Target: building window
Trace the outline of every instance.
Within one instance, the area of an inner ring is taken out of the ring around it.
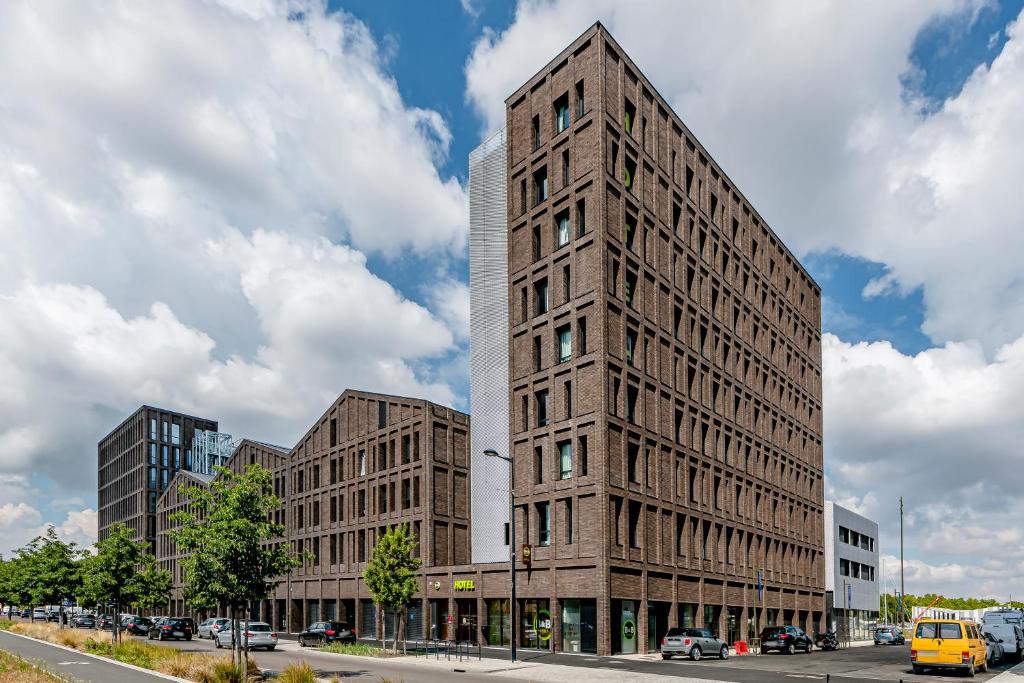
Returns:
[[[535,393],[536,425],[537,427],[547,426],[549,422],[548,403],[548,390],[544,389]]]
[[[627,449],[627,471],[629,483],[640,483],[639,450],[639,446],[635,444],[629,443]]]
[[[636,107],[627,99],[624,103],[624,129],[627,134],[632,134],[634,124],[636,116]]]
[[[533,146],[533,151],[535,151],[539,148],[541,143],[540,126],[540,118],[536,114],[532,119],[531,125]]]
[[[166,421],[162,421],[162,440],[167,443],[169,439],[169,423]]]
[[[581,356],[587,353],[586,317],[580,317],[577,322],[578,351]]]
[[[562,289],[563,295],[562,299],[563,303],[567,303],[570,299],[571,291],[571,273],[570,266],[567,262],[563,267],[562,272]]]
[[[180,445],[181,441],[181,426],[177,424],[172,424],[172,433],[172,444]]]
[[[585,199],[579,199],[576,203],[577,232],[579,237],[582,237],[586,231],[586,212]]]
[[[527,209],[527,181],[524,176],[520,181],[520,214],[525,213]]]
[[[588,472],[588,439],[586,435],[581,435],[579,438],[579,476],[587,476]]]
[[[337,444],[337,418],[331,418],[330,421],[329,430],[330,447],[335,447]]]
[[[569,479],[572,475],[572,445],[570,441],[566,441],[558,444],[559,453],[560,475],[560,479]]]
[[[149,484],[151,488],[155,488],[157,484],[157,469],[154,467],[149,467]]]
[[[166,489],[168,485],[168,470],[162,470],[162,478],[161,476],[162,483],[161,488]]]
[[[541,229],[541,225],[534,225],[532,232],[532,247],[534,261],[539,260],[542,256]]]
[[[577,82],[575,89],[576,93],[577,107],[577,118],[581,117],[586,114],[585,100],[584,81]]]
[[[543,461],[543,450],[542,446],[535,446],[534,451],[534,478],[535,484],[539,484],[543,483],[543,474],[544,470]]]
[[[169,446],[164,445],[160,448],[162,449],[161,458],[161,463],[163,467],[167,467],[169,464]]]
[[[634,307],[634,303],[635,299],[637,282],[637,274],[632,272],[627,272],[625,280],[624,291],[624,296],[626,304],[631,308]]]
[[[634,424],[636,423],[636,406],[638,398],[638,387],[631,385],[627,387],[627,404],[626,408],[627,416],[627,421]]]
[[[556,249],[569,244],[570,226],[570,218],[568,208],[556,217]]]
[[[629,547],[637,549],[641,547],[640,542],[641,504],[637,501],[629,501],[629,517],[628,521],[629,537]]]
[[[554,104],[555,120],[555,131],[557,135],[568,128],[570,123],[569,108],[569,102],[568,93],[556,100]]]
[[[542,502],[537,504],[538,526],[538,544],[541,546],[550,546],[551,525],[550,514],[550,502]]]
[[[534,206],[538,205],[542,202],[548,199],[548,179],[546,166],[533,173],[534,189]]]
[[[565,419],[572,418],[572,383],[568,379],[564,384],[563,394],[564,398],[564,413]]]
[[[635,227],[636,223],[635,218],[627,217],[624,224],[623,240],[626,248],[632,251],[634,250],[635,233],[636,233]]]
[[[538,315],[547,313],[549,309],[549,293],[547,279],[543,279],[534,284],[536,305],[536,312]]]
[[[567,187],[570,183],[571,179],[570,154],[567,149],[562,151],[562,187]]]
[[[150,418],[150,439],[155,441],[157,438],[157,420],[154,418]]]
[[[623,180],[625,187],[631,192],[633,191],[635,186],[636,172],[637,165],[636,161],[631,159],[627,156],[624,163],[623,170],[624,168]]]
[[[157,445],[154,443],[150,445],[150,465],[157,465]]]
[[[565,325],[557,330],[556,335],[557,335],[559,350],[559,363],[569,361],[572,357],[572,334],[570,325]]]
[[[565,505],[565,543],[570,546],[574,541],[573,506],[572,498],[569,498],[564,501]]]
[[[510,524],[507,522],[503,524],[504,530],[504,545],[507,546],[510,544]]]
[[[177,470],[181,468],[181,451],[179,447],[174,447],[174,466]]]
[[[378,428],[385,428],[387,425],[387,401],[378,401]]]
[[[154,491],[149,491],[149,513],[156,513],[157,503],[157,493]]]
[[[534,336],[533,353],[533,364],[535,372],[539,372],[543,367],[542,346],[542,340],[540,336]]]
[[[359,458],[359,475],[366,475],[366,454],[365,450],[360,450],[358,458]]]
[[[636,331],[627,328],[626,335],[626,361],[631,367],[635,364],[637,348],[637,340],[638,336]]]

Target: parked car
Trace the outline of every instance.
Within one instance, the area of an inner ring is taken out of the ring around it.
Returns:
[[[191,618],[187,618],[166,617],[157,621],[150,626],[147,633],[148,639],[157,639],[162,641],[166,639],[191,640],[194,632],[194,628]]]
[[[687,656],[696,662],[706,655],[713,655],[726,660],[729,655],[729,644],[718,638],[710,629],[702,628],[684,628],[676,627],[670,629],[662,639],[661,650],[662,659],[669,659],[675,655]]]
[[[90,615],[83,615],[85,614],[76,616],[72,619],[71,624],[72,628],[87,628],[92,629],[96,628],[96,621],[94,617]]]
[[[20,617],[25,618],[29,618],[32,614],[30,609],[26,608],[21,611],[20,616]]]
[[[986,643],[987,653],[987,664],[990,665],[996,664],[1002,661],[1005,655],[1003,645],[996,637],[989,633],[983,631],[982,635]]]
[[[269,651],[273,651],[278,643],[277,633],[273,632],[269,624],[262,622],[240,622],[241,646],[248,649],[263,648]],[[217,648],[232,647],[234,643],[234,636],[230,622],[220,629],[213,640]]]
[[[46,622],[59,622],[61,618],[61,614],[59,610],[53,609],[46,611]]]
[[[98,620],[99,628],[102,630],[113,630],[114,622],[114,618],[110,615],[101,615]]]
[[[226,618],[213,617],[205,620],[199,624],[197,631],[197,637],[202,638],[208,638],[213,639],[218,631],[231,621]]]
[[[813,641],[801,628],[790,626],[770,626],[762,629],[760,636],[762,653],[777,652],[792,654],[799,650],[809,653],[813,648]]]
[[[32,612],[32,620],[47,620],[47,610],[44,608],[34,608]]]
[[[886,626],[877,628],[874,633],[874,645],[905,645],[905,637],[902,631],[895,627]]]
[[[918,622],[911,645],[911,659],[913,671],[918,674],[929,668],[960,669],[972,677],[976,671],[987,671],[987,648],[978,625],[973,622],[958,620],[925,619]]]
[[[981,626],[982,633],[991,634],[1003,646],[1005,658],[1011,658],[1020,661],[1022,658],[1022,650],[1024,650],[1024,633],[1018,625],[1010,623],[986,623]]]
[[[298,637],[299,646],[322,646],[333,642],[356,643],[356,635],[347,624],[340,622],[314,622],[308,628],[300,633]]]
[[[131,635],[148,635],[149,630],[154,623],[149,618],[136,616],[124,619],[121,623],[121,627]]]

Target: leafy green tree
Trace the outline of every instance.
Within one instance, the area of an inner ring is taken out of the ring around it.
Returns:
[[[415,536],[409,533],[408,525],[404,523],[389,529],[377,542],[363,576],[365,582],[375,604],[395,612],[399,621],[394,637],[394,649],[397,649],[400,629],[404,638],[407,615],[407,605],[419,588],[419,582],[416,573],[421,564],[419,558],[414,556],[417,544]]]
[[[32,603],[43,605],[62,604],[60,626],[64,627],[63,614],[63,601],[74,597],[79,590],[82,582],[80,561],[86,553],[73,542],[64,542],[58,537],[54,526],[49,526],[45,534],[33,540],[30,546],[34,548],[32,552],[30,590]]]
[[[284,526],[272,521],[272,512],[282,505],[273,492],[271,472],[257,464],[250,464],[244,473],[239,474],[222,467],[216,468],[217,476],[209,485],[182,487],[182,495],[190,501],[189,509],[172,514],[171,521],[180,525],[170,533],[178,550],[186,555],[183,561],[186,587],[186,600],[197,610],[225,604],[231,611],[232,633],[238,634],[239,614],[247,613],[250,603],[266,598],[285,574],[302,563],[302,557],[291,554],[286,546],[269,542],[284,535]],[[235,636],[232,657],[241,647],[241,638]],[[248,665],[248,649],[244,654]]]
[[[156,569],[156,560],[148,552],[147,542],[134,540],[132,530],[120,523],[112,527],[108,536],[95,544],[96,555],[86,560],[83,585],[80,597],[111,608],[115,617],[112,638],[116,643],[120,636],[117,615],[123,605],[143,605],[166,604],[172,579],[167,571]]]

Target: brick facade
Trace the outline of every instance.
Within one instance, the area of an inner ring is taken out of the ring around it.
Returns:
[[[618,635],[631,611],[639,652],[655,647],[668,624],[693,622],[738,639],[769,622],[818,625],[823,613],[820,289],[601,25],[597,23],[507,100],[511,451],[517,461],[517,523],[534,546],[534,569],[558,587],[550,592],[554,633],[559,634],[557,598],[596,596],[599,652],[631,649]],[[767,587],[760,603],[754,585],[759,570]]]

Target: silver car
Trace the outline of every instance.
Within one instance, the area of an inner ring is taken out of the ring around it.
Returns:
[[[710,629],[702,628],[681,628],[677,627],[670,629],[662,639],[661,654],[663,659],[669,659],[675,655],[689,656],[692,660],[697,661],[708,655],[717,656],[723,660],[729,658],[729,647],[726,642],[718,638]]]
[[[243,648],[251,649],[264,648],[269,651],[273,651],[278,643],[277,633],[273,632],[269,624],[262,622],[240,622],[241,644]],[[234,640],[234,634],[231,629],[231,623],[227,622],[214,636],[214,643],[217,648],[232,647]]]
[[[231,621],[226,618],[209,618],[200,623],[197,630],[197,634],[199,638],[208,638],[213,639],[216,634]]]

